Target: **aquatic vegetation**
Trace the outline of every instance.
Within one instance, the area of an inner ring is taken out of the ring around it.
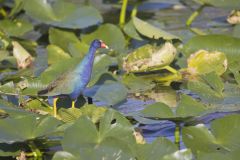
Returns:
[[[189,160],[222,159],[237,160],[239,156],[240,86],[240,68],[239,61],[240,57],[239,0],[220,1],[216,0],[174,0],[170,1],[130,0],[115,1],[111,0],[98,1],[36,0],[1,0],[0,7],[0,156],[7,159],[95,160],[99,159],[110,160]],[[92,68],[92,75],[88,74],[89,68],[85,68],[88,77],[80,96],[74,98],[76,107],[71,109],[72,101],[68,94],[86,79],[85,73],[74,85],[66,82],[73,81],[77,74],[65,74],[74,70],[78,64],[82,62],[94,39],[99,39],[105,42],[110,48],[97,50],[93,61],[88,63]],[[50,97],[38,95],[39,91],[46,89],[58,77],[64,77],[65,81],[58,82],[60,90],[49,96],[59,96],[57,101]]]

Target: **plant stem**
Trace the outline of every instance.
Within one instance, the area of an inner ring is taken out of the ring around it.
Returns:
[[[132,10],[131,15],[132,19],[134,17],[136,17],[138,10],[138,8],[139,4],[137,2],[134,6],[133,10]]]
[[[29,141],[28,145],[31,149],[32,152],[32,156],[34,156],[34,158],[38,160],[42,160],[42,153],[41,152],[37,147],[34,142],[35,141]]]
[[[198,9],[193,12],[187,20],[186,22],[186,26],[194,33],[200,35],[206,34],[204,32],[199,29],[193,28],[193,30],[191,26],[193,22],[199,15],[200,15],[202,11],[206,6],[207,5],[201,5]]]
[[[178,123],[176,123],[175,132],[174,131],[175,139],[175,144],[177,145],[179,150],[180,150],[180,124]]]
[[[126,12],[127,8],[128,0],[123,0],[123,1],[120,14],[119,24],[122,29],[125,23],[126,16]]]
[[[0,10],[0,14],[5,18],[7,15],[6,11],[2,8]]]

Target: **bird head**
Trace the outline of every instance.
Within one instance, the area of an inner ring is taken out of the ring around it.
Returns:
[[[101,40],[95,39],[92,43],[91,45],[96,48],[104,48],[108,49],[109,47]]]

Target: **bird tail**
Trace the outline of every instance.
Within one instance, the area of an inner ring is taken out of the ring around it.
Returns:
[[[38,94],[40,96],[48,93],[49,89],[48,91],[48,88],[38,91],[37,95]]]

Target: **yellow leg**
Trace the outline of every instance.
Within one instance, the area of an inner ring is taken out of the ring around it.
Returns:
[[[72,108],[75,108],[75,101],[72,101]]]
[[[57,102],[58,98],[54,98],[53,101],[53,113],[54,117],[57,117]]]

